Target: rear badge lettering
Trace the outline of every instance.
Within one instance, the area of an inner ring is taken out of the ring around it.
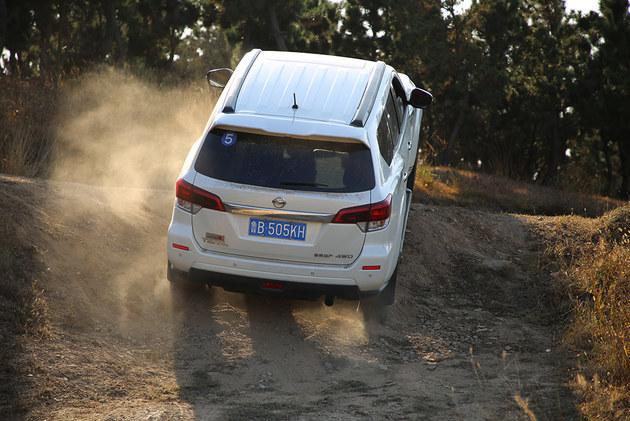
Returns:
[[[203,241],[206,243],[222,245],[226,245],[224,240],[224,235],[217,234],[213,233],[210,233],[206,232]]]
[[[333,256],[333,254],[327,253],[314,253],[314,257],[317,258],[329,258],[333,257],[337,259],[351,259],[355,256],[351,254],[340,254]]]
[[[333,256],[332,254],[322,253],[314,253],[314,257],[319,258],[329,258]]]
[[[353,255],[351,254],[339,254],[335,256],[335,258],[340,259],[352,259],[353,257]]]

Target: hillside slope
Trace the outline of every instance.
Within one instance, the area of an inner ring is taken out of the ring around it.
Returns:
[[[520,182],[503,177],[475,171],[470,171],[449,167],[437,167],[421,166],[416,177],[415,189],[418,193],[415,198],[426,203],[441,205],[455,205],[478,209],[536,215],[578,215],[592,217],[598,217],[613,209],[625,205],[622,201],[597,195],[561,190],[538,184]]]
[[[492,213],[455,207],[415,204],[411,212],[396,304],[384,314],[373,314],[368,303],[338,301],[331,309],[318,302],[287,301],[239,295],[216,290],[171,291],[165,277],[165,235],[171,204],[171,191],[103,188],[2,177],[0,215],[3,222],[1,258],[4,276],[0,292],[2,355],[0,371],[0,419],[267,419],[271,418],[392,419],[427,417],[434,419],[575,419],[575,402],[566,385],[572,376],[571,359],[559,346],[560,334],[550,278],[538,265],[542,245],[535,231],[540,218]]]

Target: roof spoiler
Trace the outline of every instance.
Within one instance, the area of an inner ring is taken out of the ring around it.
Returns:
[[[350,124],[351,125],[357,127],[363,127],[367,121],[374,104],[385,69],[385,62],[377,61],[374,65],[368,81],[367,87],[364,92],[356,112]]]
[[[261,49],[254,49],[243,56],[232,77],[233,79],[223,107],[223,113],[234,113],[238,96],[240,92],[243,83],[248,73],[256,59],[261,52]]]

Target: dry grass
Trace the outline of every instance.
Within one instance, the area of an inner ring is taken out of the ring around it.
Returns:
[[[43,176],[47,174],[54,142],[54,132],[51,128],[59,89],[37,81],[22,81],[10,78],[0,78],[0,128],[0,173],[30,176]]]
[[[604,197],[564,191],[532,184],[520,182],[497,176],[445,167],[425,167],[419,166],[415,180],[416,200],[433,204],[448,205],[454,205],[534,215],[568,215],[599,216],[610,210],[622,205],[620,201]]]
[[[574,385],[583,397],[580,409],[587,419],[614,419],[625,420],[630,418],[630,205],[617,209],[595,220],[581,220],[575,217],[570,218],[562,217],[546,223],[541,231],[549,244],[548,256],[558,270],[554,275],[563,283],[571,309],[571,318],[565,338],[566,344],[576,353],[579,371]]]

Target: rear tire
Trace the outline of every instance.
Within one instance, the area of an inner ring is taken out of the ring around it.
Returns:
[[[185,291],[189,291],[202,289],[206,285],[203,283],[190,281],[186,272],[174,269],[169,261],[167,265],[167,279],[169,282],[172,290]]]
[[[397,268],[396,268],[387,285],[377,296],[366,300],[362,303],[364,316],[366,321],[372,323],[378,323],[382,324],[386,323],[389,312],[388,310],[395,302],[395,293],[397,278]]]

